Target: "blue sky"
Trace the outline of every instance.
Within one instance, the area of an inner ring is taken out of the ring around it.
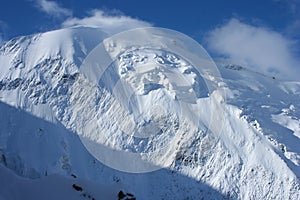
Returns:
[[[121,25],[128,24],[132,27],[150,24],[154,26],[167,28],[179,31],[186,34],[204,45],[210,54],[223,57],[237,63],[252,66],[258,66],[265,72],[281,73],[299,69],[300,51],[299,43],[300,37],[300,0],[232,0],[209,0],[205,1],[197,0],[174,1],[166,0],[154,0],[61,0],[12,0],[1,2],[0,11],[0,41],[5,41],[20,35],[26,35],[38,32],[42,32],[68,26],[90,23],[96,23],[96,25],[105,26],[110,23]],[[263,57],[260,51],[266,53]]]
[[[283,32],[288,31],[287,29],[300,18],[300,1],[296,0],[253,0],[249,1],[241,0],[231,0],[227,1],[221,0],[209,0],[205,1],[197,0],[175,1],[166,0],[164,1],[152,0],[148,1],[134,0],[55,0],[58,6],[69,11],[68,15],[61,15],[57,16],[43,12],[38,5],[39,0],[12,0],[8,1],[3,1],[0,10],[0,21],[5,24],[4,30],[6,39],[16,36],[33,33],[58,28],[60,23],[66,18],[71,17],[77,17],[82,18],[86,16],[88,12],[94,9],[99,9],[109,13],[122,14],[143,20],[152,23],[156,26],[173,29],[195,37],[195,39],[199,39],[207,30],[211,29],[227,20],[233,17],[238,18],[248,23],[266,26],[276,31]]]

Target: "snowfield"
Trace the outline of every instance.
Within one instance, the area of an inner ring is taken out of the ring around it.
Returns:
[[[0,199],[122,199],[226,199],[300,199],[300,82],[289,82],[252,71],[248,68],[220,61],[216,63],[220,74],[210,73],[209,63],[203,62],[204,67],[203,74],[199,74],[195,68],[191,54],[188,59],[177,52],[151,48],[132,48],[124,51],[118,47],[126,43],[107,43],[109,47],[107,53],[115,58],[107,69],[100,68],[96,70],[85,65],[86,57],[91,54],[92,50],[108,36],[98,28],[84,27],[75,27],[16,38],[2,45],[0,51]],[[106,57],[96,57],[100,54],[92,54],[103,63],[107,62]],[[162,41],[159,36],[155,42]]]

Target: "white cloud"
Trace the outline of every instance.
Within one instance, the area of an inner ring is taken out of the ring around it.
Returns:
[[[132,29],[134,28],[147,27],[151,26],[151,24],[147,22],[129,17],[127,16],[119,15],[117,16],[113,15],[109,15],[104,12],[100,10],[94,10],[90,12],[90,16],[83,18],[70,18],[63,22],[62,26],[64,27],[79,26],[92,26],[101,28],[106,32],[109,34],[113,34],[126,30]]]
[[[210,50],[224,57],[237,64],[245,65],[253,67],[257,71],[274,75],[283,79],[295,79],[299,80],[300,66],[299,58],[295,57],[294,51],[296,47],[296,43],[294,41],[290,40],[281,34],[264,27],[258,27],[246,24],[243,23],[236,19],[232,19],[222,26],[215,29],[208,33],[206,40]]]
[[[64,8],[60,6],[55,2],[54,1],[40,0],[36,0],[36,4],[39,9],[44,12],[51,16],[56,17],[69,16],[73,15],[72,14],[71,10]]]

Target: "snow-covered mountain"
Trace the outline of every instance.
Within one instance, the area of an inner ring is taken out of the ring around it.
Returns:
[[[287,82],[252,71],[244,67],[218,61],[218,67],[221,77],[216,77],[209,75],[200,77],[189,62],[171,52],[149,49],[130,49],[117,55],[115,65],[103,73],[100,81],[94,81],[93,76],[97,71],[89,71],[81,65],[95,47],[108,35],[97,28],[85,27],[76,27],[16,38],[0,46],[0,163],[0,199],[40,198],[105,199],[131,198],[144,199],[300,199],[300,82]],[[127,84],[134,90],[123,94],[136,94],[134,98],[115,95],[123,93],[118,84],[120,79],[123,86]],[[98,146],[106,146],[96,153],[88,149],[82,138],[87,138]],[[128,155],[136,155],[151,164],[151,170],[140,170],[141,166],[146,169],[134,156],[124,159]],[[206,88],[204,83],[210,83],[214,89]],[[109,150],[126,153],[113,154]]]

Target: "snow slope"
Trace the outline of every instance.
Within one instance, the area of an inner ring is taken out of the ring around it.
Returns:
[[[98,185],[102,185],[110,198],[121,190],[134,194],[139,199],[299,199],[300,191],[299,181],[300,173],[300,113],[300,82],[288,82],[275,79],[240,66],[219,62],[218,68],[222,77],[201,76],[195,70],[193,64],[181,57],[171,52],[149,49],[131,49],[120,54],[114,65],[101,76],[101,80],[95,80],[88,74],[94,74],[79,68],[84,59],[107,35],[97,28],[83,27],[76,27],[13,39],[0,47],[0,134],[1,174],[10,178],[0,179],[1,186],[7,182],[16,182],[18,186],[29,188],[20,192],[20,196],[29,195],[36,183],[42,188],[53,187],[57,184],[66,189],[62,193],[63,197],[85,198],[70,187],[73,183],[72,175],[76,175],[80,180],[88,182],[89,193],[102,199],[101,194],[92,189]],[[15,188],[8,186],[0,189],[0,199],[15,199]],[[90,143],[102,148],[96,156],[80,139],[87,138]],[[135,94],[133,98],[113,95],[128,90],[119,87],[127,85],[134,90],[123,94]],[[135,155],[146,160],[145,165],[140,164]],[[205,88],[205,83],[210,83],[214,89]],[[143,173],[131,173],[140,170],[141,166],[145,169]],[[52,195],[61,195],[55,191]],[[110,154],[112,148],[116,153]]]
[[[58,174],[53,175],[45,176],[39,179],[33,179],[23,178],[15,175],[13,172],[2,166],[0,166],[1,176],[0,174],[1,180],[6,183],[1,185],[0,193],[1,193],[0,199],[63,199],[117,199],[119,191],[121,191],[119,187],[115,185],[105,185],[75,178],[73,177],[66,178]]]

